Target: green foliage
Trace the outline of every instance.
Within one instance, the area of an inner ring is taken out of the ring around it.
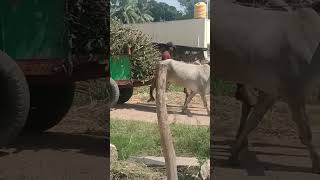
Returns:
[[[107,37],[108,39],[108,30],[109,18],[108,14],[109,2],[106,0],[93,1],[91,0],[67,0],[67,12],[66,16],[69,28],[69,39],[71,51],[73,55],[86,55],[101,54],[105,55],[109,51]]]
[[[140,155],[161,156],[161,145],[159,129],[158,125],[154,123],[136,122],[134,121],[110,120],[111,143],[117,147],[120,159],[126,159],[132,156]],[[177,156],[194,156],[200,159],[205,159],[209,157],[209,149],[210,135],[208,127],[198,127],[187,125],[181,125],[178,124],[174,125],[169,125],[172,133],[175,149]]]
[[[128,48],[132,49],[131,55],[132,69],[132,78],[142,81],[147,81],[153,78],[155,66],[160,55],[159,50],[155,49],[153,43],[152,45],[151,39],[140,31],[133,28],[129,26],[125,26],[115,20],[111,20],[110,39],[110,50],[112,56],[121,55],[125,53]]]
[[[150,0],[148,3],[148,6],[151,13],[151,15],[154,19],[154,22],[165,21],[169,21],[178,19],[182,17],[182,12],[178,11],[176,8],[176,7],[168,5],[168,4],[162,2],[158,2],[154,0]]]
[[[111,6],[110,11],[111,17],[121,22],[126,24],[135,23],[141,23],[153,21],[153,17],[150,14],[150,12],[148,8],[147,3],[142,2],[147,0],[111,0]]]
[[[106,82],[106,78],[99,78],[101,79],[96,79],[76,82],[76,90],[75,97],[73,103],[76,106],[81,106],[90,104],[95,103],[105,103],[110,102],[110,94],[107,81]]]
[[[120,161],[116,161],[111,163],[110,174],[111,179],[114,180],[159,180],[163,179],[164,174],[155,171],[149,168],[145,165],[132,162]]]
[[[179,0],[177,1],[181,4],[180,5],[184,7],[184,14],[181,19],[189,19],[194,17],[194,5],[199,2],[205,2],[206,4],[206,0]],[[207,2],[209,2],[209,6],[207,7],[210,7],[210,0]],[[210,16],[210,12],[209,10],[209,14]],[[209,9],[210,11],[210,8]]]
[[[111,0],[111,17],[125,24],[136,23],[141,23],[153,21],[154,22],[165,21],[169,21],[183,18],[181,17],[184,15],[174,7],[162,2],[158,2],[154,0],[125,0],[121,1],[117,0]]]

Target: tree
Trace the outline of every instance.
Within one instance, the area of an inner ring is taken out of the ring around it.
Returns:
[[[117,0],[111,0],[111,6],[110,11],[111,17],[121,22],[126,24],[133,23],[141,23],[153,21],[153,17],[150,14],[147,7],[147,3],[140,3],[144,0]],[[147,2],[147,0],[143,1]]]
[[[150,0],[148,3],[151,14],[154,19],[154,22],[165,21],[169,21],[178,19],[182,16],[182,12],[178,11],[175,7],[162,2],[158,2],[154,0]]]
[[[178,0],[178,2],[179,2],[181,6],[183,6],[185,11],[183,17],[181,18],[185,19],[189,19],[194,17],[194,5],[199,2],[205,2],[206,4],[206,0]],[[210,0],[208,2],[209,4],[206,6],[210,7],[210,1]],[[210,15],[210,11],[209,10],[208,15]],[[208,9],[210,9],[209,7]]]

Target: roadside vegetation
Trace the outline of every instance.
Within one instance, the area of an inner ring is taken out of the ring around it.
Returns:
[[[139,156],[162,156],[159,131],[157,124],[153,123],[130,121],[115,119],[111,119],[110,123],[111,139],[111,143],[117,147],[119,160],[112,163],[111,168],[111,174],[113,179],[128,179],[137,180],[141,179],[152,180],[164,179],[165,175],[165,169],[157,167],[147,167],[146,165],[137,163],[130,161],[130,157]],[[209,158],[209,128],[201,126],[197,127],[188,125],[171,124],[170,127],[174,143],[175,150],[177,156],[191,157],[195,157],[199,160],[200,164]],[[199,173],[197,169],[179,168],[178,173],[179,179],[184,180],[195,180],[200,179],[195,175]]]
[[[159,128],[157,124],[153,123],[139,122],[133,121],[117,120],[111,119],[110,125],[111,137],[111,143],[115,145],[118,149],[119,159],[124,160],[128,159],[129,157],[141,155],[156,156],[161,156],[161,146],[160,141]],[[175,149],[177,156],[196,157],[199,159],[209,158],[209,127],[197,127],[188,125],[172,124],[170,127],[172,134],[174,142]]]
[[[110,38],[110,51],[112,56],[127,55],[130,48],[131,52],[130,59],[131,57],[132,74],[132,78],[142,81],[147,81],[153,78],[155,66],[157,62],[160,58],[160,54],[158,50],[154,46],[151,41],[151,38],[140,31],[130,26],[126,26],[117,20],[111,19]]]

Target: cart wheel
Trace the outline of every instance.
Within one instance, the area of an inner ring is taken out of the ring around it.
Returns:
[[[118,104],[122,104],[126,102],[132,97],[133,93],[133,87],[128,87],[130,88],[120,88],[120,96],[118,102]]]
[[[30,96],[27,82],[23,73],[17,64],[7,55],[3,52],[0,51],[0,106],[0,146],[6,145],[16,138],[19,134],[23,128],[27,119],[30,106]]]
[[[31,108],[27,122],[24,128],[24,132],[40,133],[44,131],[49,129],[59,123],[68,112],[72,104],[74,96],[75,90],[75,86],[74,82],[67,82],[59,84],[36,84],[30,85],[31,99]]]
[[[113,107],[116,103],[117,105],[117,103],[119,99],[120,91],[119,93],[119,88],[116,82],[111,78],[110,79],[110,107]]]

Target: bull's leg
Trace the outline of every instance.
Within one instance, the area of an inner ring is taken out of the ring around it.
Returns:
[[[237,132],[236,139],[238,139],[241,133],[246,125],[247,119],[251,110],[251,106],[248,104],[244,102],[242,102],[241,109],[242,113],[241,111],[240,124],[240,125]],[[244,147],[242,148],[247,148],[248,146],[248,137],[245,137],[244,140],[243,145]]]
[[[190,95],[189,95],[187,100],[185,104],[182,109],[183,114],[187,108],[188,105],[192,99],[197,93],[192,91]]]
[[[201,92],[203,93],[200,93],[201,98],[203,102],[205,108],[206,108],[208,116],[210,116],[210,112],[207,102],[205,95],[205,92]]]
[[[312,143],[312,133],[310,128],[308,116],[307,116],[304,103],[292,102],[289,105],[292,115],[292,120],[297,124],[299,132],[299,136],[302,143],[307,146],[308,149],[310,153],[310,155],[312,162],[312,171],[315,173],[320,173],[320,166],[319,155],[316,150],[314,145]]]
[[[156,78],[154,78],[151,85],[150,86],[149,95],[150,97],[148,101],[146,102],[155,101],[155,99],[153,95],[153,92],[156,86]]]
[[[165,96],[165,98],[168,103],[168,98],[167,93],[169,89],[170,83],[169,81],[166,81],[166,86],[165,93],[166,91]]]
[[[245,103],[251,106],[254,106],[256,103],[257,99],[256,95],[254,95],[253,91],[254,90],[246,85],[238,84],[237,85],[237,89],[235,95],[236,99]]]
[[[257,126],[262,119],[265,114],[270,108],[274,103],[276,99],[274,96],[271,96],[266,94],[262,94],[258,96],[258,101],[255,107],[246,121],[246,123],[241,132],[234,145],[231,150],[231,156],[229,160],[232,162],[233,161],[237,161],[238,159],[239,152],[241,151],[245,144],[245,142],[250,132],[257,127]]]
[[[170,82],[167,81],[166,83],[166,87],[165,91],[167,92],[169,90]]]
[[[248,117],[253,105],[253,102],[256,102],[256,97],[255,97],[249,93],[251,93],[250,88],[244,85],[238,84],[237,83],[237,88],[235,96],[236,98],[237,99],[242,102],[241,106],[241,110],[240,125],[237,132],[236,138],[238,138],[239,137],[241,132],[245,126]],[[248,138],[246,137],[243,144],[244,148],[247,148],[248,146]]]
[[[187,99],[189,95],[188,90],[185,88],[184,87],[184,92],[186,96],[185,95],[185,100],[184,105],[186,105]]]

